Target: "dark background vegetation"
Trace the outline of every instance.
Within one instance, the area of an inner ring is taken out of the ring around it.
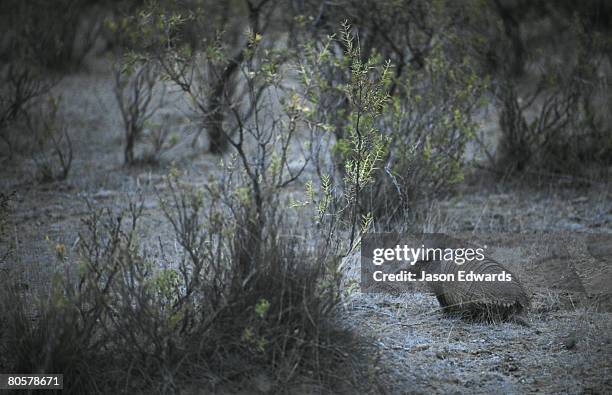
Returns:
[[[386,0],[201,0],[169,1],[5,0],[0,3],[0,211],[0,372],[63,372],[67,393],[219,391],[303,392],[404,391],[377,383],[368,367],[375,352],[362,345],[358,335],[337,322],[351,289],[345,278],[345,258],[359,248],[360,235],[371,230],[418,231],[475,229],[468,211],[453,226],[439,219],[441,203],[503,191],[513,196],[544,196],[539,205],[548,206],[550,196],[600,196],[582,207],[593,218],[584,226],[610,231],[610,170],[612,163],[612,2],[603,0],[573,1],[481,0],[457,1]],[[25,210],[43,210],[49,204],[32,190],[68,198],[61,209],[82,220],[69,226],[73,240],[47,238],[42,243],[50,253],[34,257],[44,268],[38,284],[19,266],[36,242],[17,232],[18,223],[35,230],[38,223]],[[111,177],[130,177],[129,187],[102,204],[92,190],[112,189]],[[510,216],[484,230],[520,232],[537,228],[520,220],[517,228]],[[97,124],[103,115],[113,119],[102,128],[81,120],[87,111]],[[91,108],[72,96],[76,92],[99,99]],[[140,183],[142,172],[157,182]],[[88,86],[75,77],[97,81]],[[111,104],[103,105],[102,92]]]

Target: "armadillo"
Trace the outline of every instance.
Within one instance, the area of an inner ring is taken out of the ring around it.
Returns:
[[[489,320],[505,320],[529,307],[529,297],[516,275],[499,263],[489,257],[485,252],[483,260],[473,260],[459,265],[452,261],[439,260],[419,261],[412,270],[417,272],[420,277],[422,271],[432,274],[454,274],[454,281],[428,281],[427,284],[436,297],[445,312],[459,314],[466,317]],[[427,235],[423,241],[425,248],[449,248],[453,249],[462,248],[478,248],[470,244],[441,234]],[[458,281],[460,271],[481,274],[499,274],[506,272],[508,281]]]

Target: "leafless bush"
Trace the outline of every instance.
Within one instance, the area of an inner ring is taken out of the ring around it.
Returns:
[[[5,83],[0,89],[0,138],[4,143],[10,159],[17,153],[26,156],[30,155],[36,164],[37,172],[37,178],[44,182],[66,178],[69,173],[73,157],[73,149],[66,125],[59,114],[59,100],[52,98],[46,102],[42,98],[57,81],[52,78],[43,78],[40,69],[24,61],[15,61],[5,66],[2,72],[2,79]]]
[[[180,139],[179,134],[176,130],[177,125],[174,123],[170,114],[163,114],[159,122],[150,122],[148,126],[147,132],[143,138],[150,148],[144,155],[144,161],[151,163],[158,163],[163,155],[177,145]]]
[[[130,59],[121,67],[115,67],[115,95],[123,122],[125,138],[124,161],[127,166],[136,163],[135,152],[135,145],[143,139],[148,123],[155,114],[164,104],[164,96],[163,87],[161,88],[162,92],[157,92],[156,88],[159,84],[160,68],[154,63],[137,59]]]
[[[48,182],[58,180],[65,180],[68,176],[72,165],[73,157],[73,145],[68,131],[68,127],[62,119],[58,112],[60,107],[60,99],[50,98],[47,103],[39,103],[38,112],[33,112],[27,117],[26,124],[27,130],[33,144],[34,144],[32,156],[37,168],[37,177],[40,182]]]
[[[609,137],[610,126],[603,123],[598,123],[592,109],[591,98],[593,94],[591,84],[584,85],[578,74],[573,73],[568,77],[544,77],[535,91],[520,96],[516,88],[511,84],[503,85],[498,95],[498,102],[500,106],[500,128],[502,133],[498,147],[496,158],[496,167],[503,172],[520,172],[529,171],[568,174],[580,174],[587,165],[604,164],[612,151],[612,142]]]
[[[20,61],[15,61],[6,65],[0,69],[0,75],[2,83],[0,87],[0,138],[5,144],[10,158],[16,149],[17,133],[13,130],[16,122],[23,121],[27,118],[30,107],[36,99],[48,92],[53,83],[48,80],[42,78],[41,72],[33,66]]]
[[[605,101],[609,87],[609,79],[606,75],[609,61],[606,46],[610,44],[592,29],[588,21],[576,15],[564,22],[566,31],[562,33],[562,50],[553,44],[540,48],[531,49],[529,66],[537,68],[528,87],[516,79],[512,70],[502,67],[492,85],[500,114],[499,121],[501,135],[496,154],[487,154],[497,171],[501,173],[534,173],[542,175],[563,174],[581,174],[588,169],[602,165],[607,166],[612,148],[610,137],[611,125],[605,120],[606,115],[595,109]]]

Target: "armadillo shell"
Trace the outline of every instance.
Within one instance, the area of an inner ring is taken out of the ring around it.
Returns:
[[[525,308],[529,306],[529,298],[517,277],[499,263],[489,258],[480,261],[474,260],[461,265],[446,261],[438,262],[427,262],[423,268],[427,273],[454,274],[455,281],[429,282],[429,286],[446,312],[456,313],[469,317],[491,319],[505,319],[514,314],[519,313]],[[503,272],[509,273],[512,281],[457,281],[459,271],[471,272],[482,274],[499,274]]]

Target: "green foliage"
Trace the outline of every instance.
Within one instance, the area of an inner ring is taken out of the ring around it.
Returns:
[[[488,84],[488,80],[478,77],[477,68],[468,58],[457,61],[445,52],[443,44],[431,47],[421,66],[404,65],[400,73],[391,73],[395,69],[375,55],[365,60],[346,24],[339,41],[331,37],[324,41],[317,50],[313,44],[307,44],[298,69],[306,100],[314,105],[314,110],[303,119],[310,129],[317,130],[321,138],[330,140],[332,159],[343,181],[341,189],[345,200],[345,205],[333,204],[336,214],[354,211],[349,220],[355,230],[362,217],[383,220],[417,207],[423,200],[434,198],[450,191],[452,187],[463,179],[466,145],[474,138],[476,126],[472,116],[482,103],[483,92]],[[345,49],[341,57],[334,55],[332,49],[335,44]],[[330,201],[329,197],[322,197],[319,201]]]
[[[274,383],[280,390],[299,377],[311,376],[325,386],[333,379],[327,372],[335,356],[330,345],[338,342],[329,336],[325,324],[339,300],[338,282],[333,251],[324,245],[306,246],[299,241],[304,237],[288,226],[280,216],[268,217],[255,251],[252,242],[250,209],[229,195],[224,182],[204,191],[183,182],[175,171],[167,179],[168,194],[160,195],[162,209],[176,236],[177,253],[167,257],[162,244],[158,254],[146,253],[140,223],[143,212],[142,200],[131,202],[128,209],[120,212],[94,208],[84,220],[85,230],[80,234],[77,252],[79,271],[74,271],[73,255],[62,243],[54,246],[58,260],[49,295],[33,304],[40,315],[37,320],[30,320],[27,298],[17,292],[2,297],[11,304],[0,303],[4,335],[3,352],[11,356],[9,371],[63,371],[67,382],[66,391],[70,393],[144,389],[162,392],[177,391],[182,383],[218,377],[228,379],[246,367],[275,372]],[[233,355],[241,362],[234,365],[226,355]],[[184,366],[198,366],[196,371]],[[214,389],[214,381],[206,388]]]
[[[263,319],[268,311],[270,307],[270,303],[265,299],[260,299],[255,307],[255,311],[256,315]]]
[[[317,217],[322,220],[325,212],[332,215],[332,222],[346,220],[350,233],[347,247],[351,251],[362,230],[360,226],[363,216],[369,217],[369,208],[363,203],[363,194],[375,181],[376,174],[383,159],[387,155],[388,137],[380,130],[382,114],[389,101],[388,89],[391,81],[390,63],[381,64],[378,57],[372,56],[363,61],[360,49],[348,23],[343,23],[340,39],[329,37],[317,51],[312,45],[307,45],[304,51],[306,55],[298,67],[305,99],[314,105],[314,109],[306,113],[303,120],[307,127],[314,131],[324,139],[330,139],[329,131],[333,129],[335,140],[332,150],[342,181],[338,186],[334,176],[322,176],[320,180],[321,190],[313,200],[314,193],[310,198],[317,208]],[[334,45],[340,45],[343,49],[343,57],[335,58],[329,49]],[[340,80],[347,83],[341,83],[336,80],[327,78],[328,73],[336,73],[342,75],[344,68],[347,74]],[[326,104],[330,100],[340,100],[343,104],[331,109]],[[335,127],[330,125],[334,118],[337,122]],[[337,81],[337,85],[329,85],[329,81]]]
[[[478,76],[476,67],[467,58],[458,63],[448,57],[441,46],[432,48],[423,68],[416,70],[409,67],[403,76],[397,80],[397,90],[384,114],[384,125],[389,137],[389,153],[385,158],[385,170],[379,174],[377,187],[373,190],[373,204],[378,204],[378,212],[393,214],[393,211],[418,207],[423,201],[435,199],[447,193],[463,179],[466,146],[476,135],[476,124],[473,118],[475,112],[481,105],[484,91],[488,85],[488,81]]]

